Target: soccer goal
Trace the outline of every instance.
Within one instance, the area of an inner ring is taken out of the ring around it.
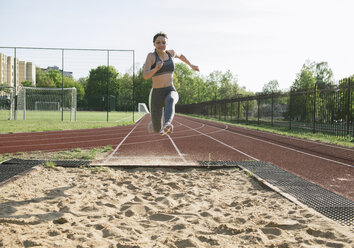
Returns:
[[[138,103],[138,113],[149,113],[149,111],[145,103]]]
[[[21,87],[18,94],[18,99],[17,110],[23,111],[23,118],[24,120],[28,119],[30,112],[32,117],[36,116],[37,119],[52,119],[51,117],[52,115],[54,119],[58,119],[59,112],[65,112],[65,116],[69,115],[69,119],[72,121],[76,121],[77,101],[76,88],[47,88],[25,87]]]

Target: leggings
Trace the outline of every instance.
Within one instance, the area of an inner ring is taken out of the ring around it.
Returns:
[[[165,123],[169,122],[170,123],[172,122],[175,112],[175,105],[178,101],[179,97],[177,91],[173,86],[162,88],[152,88],[150,94],[149,101],[151,116],[152,126],[154,131],[158,133],[161,129],[162,121],[162,114],[164,111],[164,119]]]

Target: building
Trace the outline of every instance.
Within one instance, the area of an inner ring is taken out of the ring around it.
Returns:
[[[30,83],[31,81],[34,87],[36,83],[36,68],[34,63],[32,62],[27,62],[26,65],[26,80],[30,81]]]
[[[23,82],[26,81],[26,62],[24,61],[19,61],[18,74],[19,82]]]
[[[3,54],[0,53],[0,84],[3,83],[7,82],[7,56]]]
[[[16,78],[16,87],[20,86],[20,82],[21,83],[27,80],[31,82],[34,87],[36,84],[36,80],[35,65],[33,62],[19,61],[19,59],[14,59],[13,57],[4,55],[6,54],[0,54],[0,84],[5,84],[9,86],[14,87],[15,85],[15,81],[14,81]],[[15,78],[15,74],[16,72],[16,76]]]
[[[60,72],[61,74],[62,72],[63,71],[58,68],[60,67],[53,65],[55,66],[49,66],[46,68],[42,68],[43,71],[48,72],[50,70],[56,70]],[[65,77],[71,77],[72,79],[73,75],[73,72],[65,71],[63,73]]]

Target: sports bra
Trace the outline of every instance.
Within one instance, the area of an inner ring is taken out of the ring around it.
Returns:
[[[168,60],[164,61],[163,66],[151,77],[154,77],[160,75],[169,73],[173,73],[175,68],[175,65],[171,54],[167,51],[165,52],[168,54],[169,58]],[[158,55],[156,51],[156,49],[154,53],[155,55],[155,62],[151,67],[151,69],[154,69],[156,67],[156,63],[160,61],[162,61],[161,60]]]

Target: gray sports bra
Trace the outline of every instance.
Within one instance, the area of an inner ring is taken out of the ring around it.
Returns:
[[[153,77],[164,74],[169,73],[173,73],[175,68],[175,65],[172,56],[169,52],[166,51],[167,55],[168,53],[169,59],[165,61],[164,60],[163,66],[151,77]],[[155,55],[155,62],[151,67],[151,69],[154,69],[156,67],[156,63],[160,61],[162,61],[161,60],[158,55],[156,51],[156,49],[154,53]]]

